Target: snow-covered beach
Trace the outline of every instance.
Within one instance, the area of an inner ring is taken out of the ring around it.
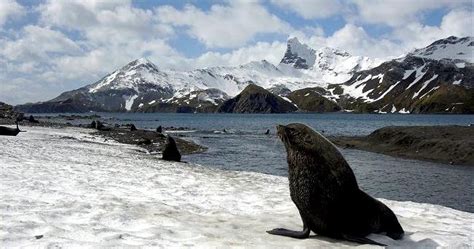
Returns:
[[[257,173],[224,171],[191,164],[163,162],[154,155],[148,155],[138,147],[116,143],[88,134],[86,129],[72,128],[60,129],[29,127],[27,132],[15,137],[1,137],[0,162],[1,167],[0,202],[0,247],[46,247],[51,246],[68,247],[194,247],[209,248],[238,247],[299,248],[369,246],[334,240],[318,236],[303,240],[299,240],[269,235],[264,231],[277,227],[301,229],[300,218],[289,196],[287,178]],[[444,247],[467,248],[473,247],[474,227],[474,214],[430,204],[382,200],[395,212],[406,232],[405,238],[398,242],[381,235],[371,235],[370,238],[393,247],[426,248]]]

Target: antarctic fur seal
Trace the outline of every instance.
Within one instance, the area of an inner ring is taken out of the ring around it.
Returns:
[[[284,143],[287,153],[290,192],[291,198],[297,207],[303,222],[303,231],[293,231],[282,228],[266,231],[271,234],[303,239],[309,237],[310,231],[320,235],[338,239],[342,239],[358,243],[382,245],[365,237],[372,233],[384,233],[393,239],[402,239],[404,232],[395,215],[388,207],[359,189],[354,173],[336,147],[322,135],[303,124],[290,124],[286,126],[278,125],[277,130],[278,135]]]
[[[32,123],[39,123],[39,121],[35,119],[33,115],[30,115],[28,119],[29,122]]]
[[[165,147],[162,154],[162,159],[164,160],[171,161],[175,161],[180,162],[181,160],[181,155],[178,149],[175,141],[172,137],[168,135],[167,137],[167,141],[165,145]]]
[[[19,132],[24,132],[19,129],[18,122],[14,122],[16,123],[16,128],[11,128],[3,126],[0,126],[0,135],[10,136],[14,136],[18,135]]]

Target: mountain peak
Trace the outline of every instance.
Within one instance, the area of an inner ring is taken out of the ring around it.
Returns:
[[[142,67],[146,67],[145,68],[158,70],[158,67],[152,62],[148,59],[144,57],[137,59],[130,62],[121,69],[124,70],[130,70]]]
[[[141,64],[145,64],[149,63],[153,64],[148,58],[144,57],[141,58],[137,59],[136,58],[135,62]]]
[[[474,63],[473,53],[474,41],[474,37],[469,37],[471,36],[461,38],[452,36],[442,39],[436,41],[424,48],[416,49],[407,55],[418,57],[435,60],[439,60],[446,59],[469,62],[470,63]]]
[[[295,68],[300,69],[307,69],[313,66],[316,58],[315,50],[311,48],[305,44],[300,43],[296,37],[288,39],[287,45],[287,49],[284,56],[279,64],[286,64],[291,65]]]
[[[301,43],[297,37],[292,37],[291,39],[290,37],[287,41],[287,44],[293,44],[302,45]]]
[[[316,51],[318,57],[323,57],[328,55],[332,55],[332,54],[343,57],[350,57],[351,55],[351,54],[343,50],[329,47],[323,47],[317,50]]]
[[[252,61],[247,63],[240,66],[240,68],[255,69],[276,69],[275,65],[274,65],[266,60],[261,60],[257,61]]]

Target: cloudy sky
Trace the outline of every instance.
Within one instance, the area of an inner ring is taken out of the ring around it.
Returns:
[[[384,58],[398,56],[417,47],[423,47],[435,40],[449,36],[473,36],[473,6],[471,0],[257,0],[215,0],[211,1],[199,0],[180,1],[168,0],[145,1],[117,0],[0,0],[0,101],[15,104],[51,99],[64,91],[73,89],[95,82],[108,73],[137,58],[147,57],[161,68],[183,70],[219,65],[237,65],[251,61],[265,59],[277,65],[284,53],[287,38],[295,36],[315,49],[325,46],[340,48],[356,55]]]

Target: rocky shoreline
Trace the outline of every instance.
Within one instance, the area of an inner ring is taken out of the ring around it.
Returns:
[[[367,136],[349,137],[331,137],[330,140],[338,146],[344,148],[356,149],[385,154],[397,157],[429,161],[457,165],[467,165],[474,166],[474,127],[466,126],[389,126],[376,130]]]
[[[328,137],[331,141],[341,148],[357,149],[390,155],[390,156],[436,162],[455,165],[474,165],[474,127],[466,126],[389,126],[377,130],[367,136],[350,136]],[[91,129],[91,121],[99,121],[106,124],[106,129],[94,129],[95,134],[126,144],[136,145],[152,153],[162,152],[167,137],[159,132],[140,129],[132,130],[130,125],[117,124],[111,119],[105,119],[97,115],[82,116],[78,115],[68,115],[25,117],[20,113],[14,112],[12,107],[5,105],[0,116],[0,124],[14,125],[15,118],[19,120],[19,126],[37,126],[58,128],[69,127],[80,127],[86,129]],[[181,138],[177,134],[176,142],[179,149],[183,154],[188,154],[204,152],[207,148],[197,144],[192,141]],[[165,127],[164,131],[186,130],[186,127]]]
[[[160,133],[155,131],[140,129],[132,130],[130,125],[122,125],[109,123],[113,120],[102,119],[99,115],[84,116],[69,115],[62,115],[57,117],[41,116],[30,118],[22,118],[18,123],[21,130],[29,130],[23,127],[35,126],[56,128],[75,127],[86,129],[93,130],[93,134],[101,136],[107,139],[111,139],[124,144],[136,145],[147,150],[150,153],[160,153],[163,151],[166,140],[166,127],[164,133]],[[179,150],[183,155],[203,152],[208,149],[192,141],[177,137],[175,137],[176,143]],[[15,124],[15,119],[11,118],[0,118],[0,125],[11,125]],[[98,121],[104,124],[105,129],[97,129],[91,126],[92,121]],[[178,130],[183,127],[174,128],[174,127],[169,130]]]

